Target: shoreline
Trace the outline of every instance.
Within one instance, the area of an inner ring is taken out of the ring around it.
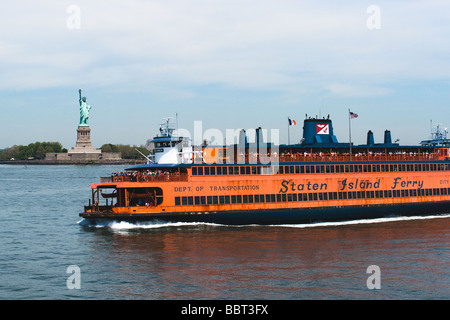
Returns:
[[[77,161],[69,160],[4,160],[0,161],[0,165],[4,164],[17,165],[132,165],[145,163],[145,161],[139,160],[81,160]]]

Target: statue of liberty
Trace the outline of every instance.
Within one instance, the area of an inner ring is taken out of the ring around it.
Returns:
[[[80,119],[79,126],[89,126],[88,124],[89,112],[91,108],[91,106],[86,103],[86,97],[81,97],[81,89],[79,89],[79,93],[80,113]]]

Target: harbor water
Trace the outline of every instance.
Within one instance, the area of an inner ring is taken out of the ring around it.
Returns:
[[[0,300],[67,299],[236,300],[273,299],[277,300],[344,299],[450,299],[450,215],[426,217],[392,218],[341,223],[326,223],[310,225],[253,226],[234,226],[194,223],[151,223],[136,225],[125,223],[117,223],[94,227],[87,225],[78,215],[91,197],[90,184],[99,181],[99,177],[123,170],[124,166],[0,165],[1,224],[0,229]]]

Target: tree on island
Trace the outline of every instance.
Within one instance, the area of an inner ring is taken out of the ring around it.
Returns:
[[[15,145],[9,148],[0,151],[0,160],[8,160],[12,159],[25,160],[30,158],[37,159],[44,159],[47,153],[56,153],[67,152],[67,149],[62,147],[61,143],[57,142],[35,142],[30,144],[26,146],[22,145]]]

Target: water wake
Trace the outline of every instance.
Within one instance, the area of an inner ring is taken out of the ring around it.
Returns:
[[[450,218],[450,214],[446,214],[444,215],[417,216],[403,216],[399,217],[397,216],[381,218],[352,220],[337,222],[320,222],[305,224],[288,224],[272,225],[279,227],[304,228],[323,227],[344,226],[348,225],[369,224],[373,224],[391,222],[401,221],[422,220],[434,219],[445,218]]]
[[[95,224],[89,224],[88,220],[83,219],[77,222],[81,226],[100,228],[108,228],[117,231],[129,231],[135,229],[148,229],[171,228],[196,227],[199,226],[227,227],[263,227],[265,226],[257,224],[247,225],[230,225],[213,223],[199,222],[174,222],[156,221],[133,223],[122,221],[107,221]],[[450,218],[450,214],[445,214],[443,215],[417,216],[400,217],[396,216],[390,217],[371,219],[364,219],[336,222],[318,222],[303,224],[278,224],[266,225],[265,227],[277,227],[300,228],[334,227],[364,224],[374,224],[390,222],[418,220],[441,219]]]

